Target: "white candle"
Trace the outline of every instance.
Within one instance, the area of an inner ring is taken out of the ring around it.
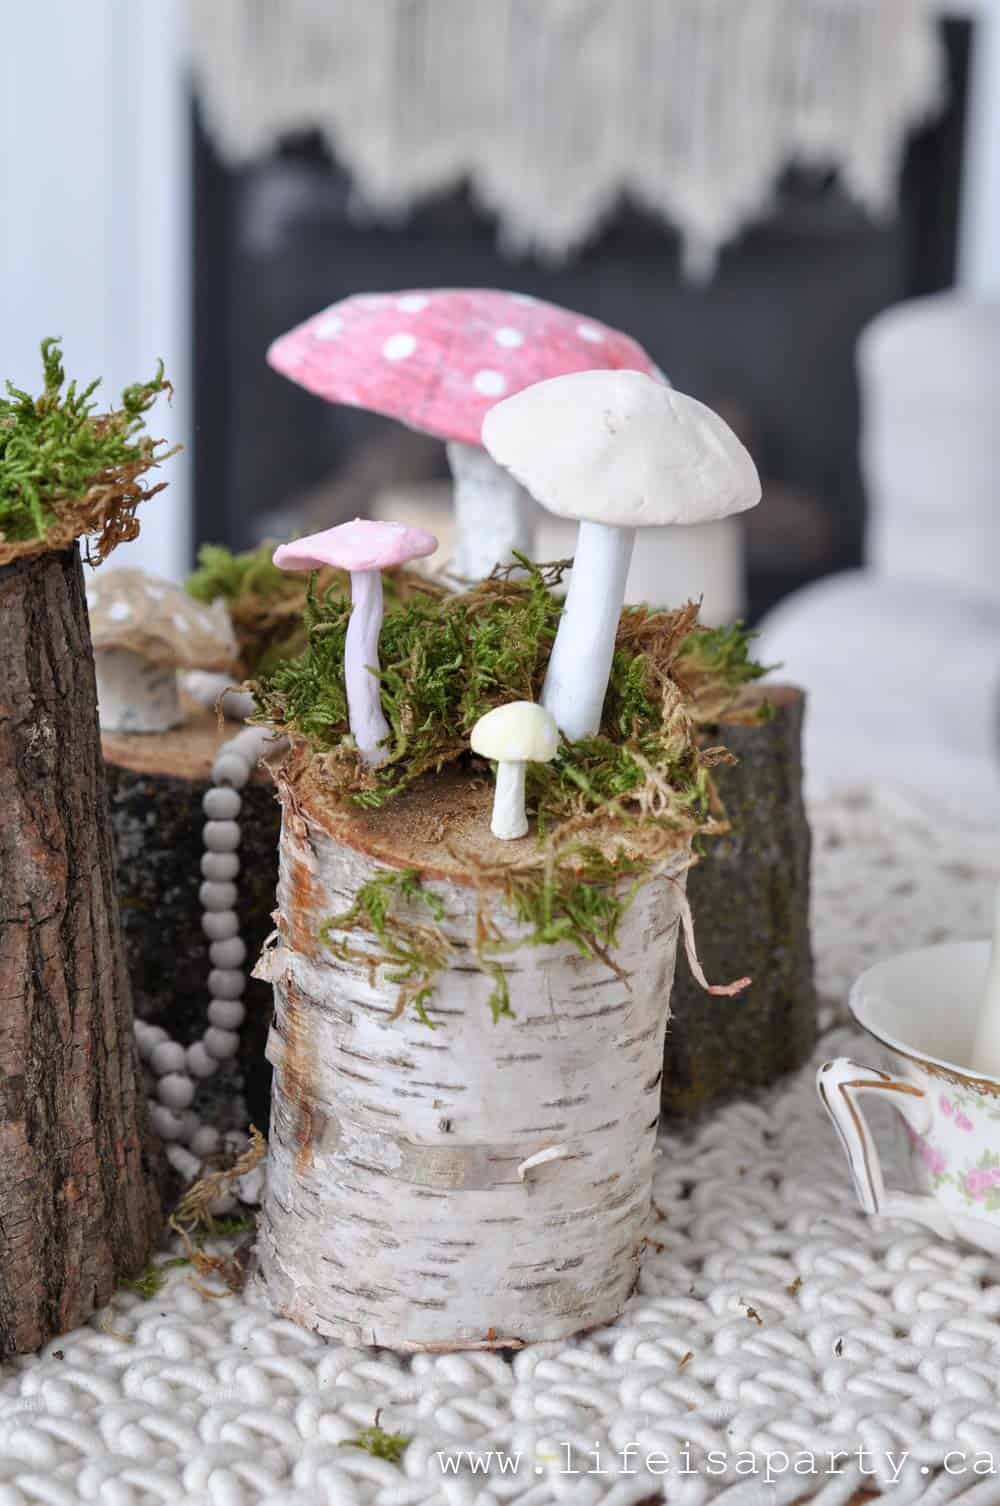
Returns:
[[[981,1005],[969,1064],[975,1071],[1000,1078],[1000,890],[998,890],[995,914],[992,945],[985,990]]]

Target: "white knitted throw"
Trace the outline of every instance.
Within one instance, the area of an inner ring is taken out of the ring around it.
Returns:
[[[364,208],[396,221],[420,201],[468,180],[481,204],[498,215],[503,246],[561,258],[590,238],[625,195],[675,224],[682,236],[689,270],[708,271],[719,246],[767,209],[780,173],[792,161],[835,168],[848,192],[876,216],[892,208],[905,134],[940,103],[942,83],[941,54],[927,0],[376,0],[280,0],[190,0],[193,61],[207,120],[223,155],[237,164],[264,153],[289,132],[318,129],[351,175]]]
[[[0,1371],[0,1506],[355,1506],[557,1506],[628,1506],[665,1497],[675,1506],[720,1499],[737,1506],[815,1498],[829,1506],[847,1502],[859,1487],[891,1489],[890,1501],[1000,1503],[1000,1262],[937,1240],[923,1228],[861,1216],[832,1130],[817,1108],[810,1069],[756,1103],[735,1105],[715,1115],[689,1139],[663,1135],[655,1195],[662,1218],[652,1226],[639,1292],[618,1323],[578,1340],[525,1349],[512,1360],[489,1354],[401,1359],[327,1344],[243,1297],[204,1297],[180,1268],[148,1302],[124,1293],[91,1325]],[[827,1018],[842,1017],[844,991],[861,967],[902,947],[987,932],[998,863],[992,843],[898,797],[880,793],[815,806],[815,947]],[[380,1413],[381,1427],[413,1438],[398,1465],[345,1445]],[[836,1024],[818,1055],[873,1049]],[[739,1008],[738,1001],[706,1000],[706,1009]]]

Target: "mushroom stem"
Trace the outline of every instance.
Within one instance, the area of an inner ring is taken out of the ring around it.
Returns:
[[[635,529],[581,520],[568,593],[549,662],[540,701],[550,712],[561,730],[570,742],[598,733],[613,656],[616,635],[635,538]]]
[[[102,730],[131,733],[150,733],[164,731],[181,724],[184,718],[178,695],[176,671],[173,666],[151,662],[133,651],[121,647],[94,651],[100,726]]]
[[[344,669],[350,729],[364,761],[373,766],[385,761],[389,751],[384,745],[391,732],[381,708],[379,670],[379,638],[383,615],[383,591],[381,570],[351,571],[352,608],[345,640]]]
[[[483,449],[452,440],[446,447],[454,482],[454,503],[457,527],[457,541],[453,573],[462,579],[477,580],[487,578],[496,564],[509,564],[515,551],[531,557],[534,540],[534,506],[528,494],[509,472],[498,466]]]
[[[525,777],[526,767],[524,762],[501,760],[497,766],[495,791],[491,825],[492,834],[502,840],[513,840],[523,836],[529,831],[525,810]]]

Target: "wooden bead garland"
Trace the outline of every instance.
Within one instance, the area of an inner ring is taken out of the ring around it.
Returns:
[[[207,1079],[236,1054],[245,1013],[243,995],[246,985],[246,946],[239,934],[236,879],[239,873],[241,790],[249,781],[253,767],[265,751],[277,751],[280,744],[268,728],[246,727],[220,749],[212,768],[213,783],[202,799],[204,818],[200,897],[203,930],[210,944],[208,1026],[201,1038],[186,1047],[171,1039],[165,1029],[136,1019],[135,1032],[139,1054],[156,1079],[156,1099],[150,1111],[154,1128],[167,1145],[168,1160],[187,1181],[196,1175],[201,1159],[217,1152],[222,1142],[218,1131],[204,1123],[192,1108],[198,1081]]]

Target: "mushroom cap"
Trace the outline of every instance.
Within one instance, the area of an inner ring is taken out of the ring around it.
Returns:
[[[492,457],[511,472],[546,509],[559,516],[626,527],[701,523],[720,519],[756,505],[761,495],[760,480],[750,455],[723,419],[707,406],[637,371],[592,371],[559,377],[527,389],[493,408],[483,425],[483,443]]]
[[[427,531],[400,523],[357,518],[351,521],[279,546],[274,552],[273,563],[281,569],[308,571],[331,565],[352,573],[400,566],[433,553],[438,547],[438,539]]]
[[[473,751],[483,757],[503,762],[548,762],[555,757],[559,744],[558,727],[551,713],[538,703],[519,701],[499,706],[484,714],[473,727],[470,740]]]
[[[530,296],[489,289],[442,289],[352,296],[337,302],[275,341],[266,357],[274,369],[326,400],[381,413],[437,438],[481,445],[482,420],[494,403],[546,378],[594,368],[629,368],[661,375],[643,348],[630,337],[593,320]]]
[[[151,662],[179,668],[227,671],[234,668],[238,654],[229,614],[221,601],[210,606],[195,601],[178,585],[131,567],[105,570],[86,589],[94,651],[116,648],[126,649]]]

